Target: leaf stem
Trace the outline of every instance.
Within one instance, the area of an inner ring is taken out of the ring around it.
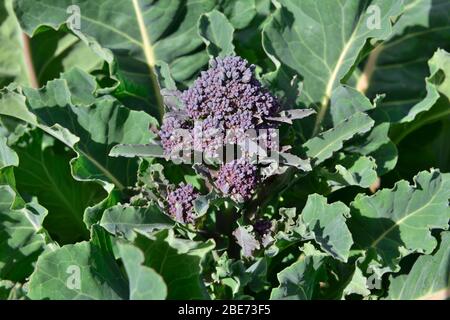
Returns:
[[[313,131],[312,136],[313,137],[317,135],[320,131],[321,125],[325,117],[328,107],[329,100],[327,96],[322,102],[318,112],[317,115]]]
[[[363,71],[358,80],[356,85],[356,89],[360,92],[364,94],[365,94],[368,88],[373,74],[375,70],[378,58],[380,54],[384,48],[382,44],[380,44],[371,51],[373,52],[370,53]]]
[[[22,33],[23,51],[24,56],[24,60],[30,85],[34,88],[38,88],[39,86],[32,59],[32,55],[31,51],[30,40],[28,36],[24,33]]]
[[[154,52],[148,34],[143,16],[139,5],[138,0],[132,0],[141,35],[143,42],[143,49],[144,53],[149,69],[150,77],[157,104],[158,112],[158,119],[161,123],[164,112],[164,104],[156,74],[155,66],[156,62]]]

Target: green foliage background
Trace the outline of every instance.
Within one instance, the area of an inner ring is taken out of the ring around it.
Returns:
[[[444,0],[101,0],[5,0],[0,3],[0,219],[0,299],[398,299],[448,299],[450,295],[450,172],[450,1]],[[157,128],[165,111],[163,90],[186,89],[214,56],[239,55],[255,65],[259,79],[291,109],[315,109],[317,115],[299,120],[283,129],[285,143],[292,145],[293,154],[310,160],[310,171],[302,164],[268,180],[254,199],[242,206],[208,193],[196,207],[200,220],[195,226],[176,224],[148,194],[158,193],[158,187],[188,182],[205,194],[206,180],[192,168],[152,158],[149,144],[157,140],[153,128]],[[260,239],[251,226],[258,217],[273,221],[270,239]],[[80,285],[70,286],[72,266],[78,267]],[[67,22],[79,8],[79,26]],[[123,149],[123,145],[138,145],[137,149]]]

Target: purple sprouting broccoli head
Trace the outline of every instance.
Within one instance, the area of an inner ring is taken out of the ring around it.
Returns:
[[[210,69],[201,73],[200,77],[194,82],[193,86],[182,93],[181,98],[188,114],[191,118],[196,120],[211,117],[223,121],[226,128],[245,127],[250,127],[255,128],[259,119],[275,115],[279,108],[279,104],[276,98],[269,93],[254,76],[255,65],[249,65],[245,59],[237,56],[230,56],[223,58],[216,58],[210,61]],[[247,112],[247,115],[240,115]]]
[[[172,191],[168,195],[168,210],[171,216],[177,221],[184,224],[191,223],[195,220],[194,206],[194,202],[200,194],[196,191],[192,185],[181,183],[178,188]]]
[[[279,110],[280,105],[278,101],[254,76],[255,67],[242,58],[234,55],[222,58],[216,58],[210,61],[210,68],[202,73],[190,88],[181,93],[180,98],[184,108],[181,112],[168,114],[163,121],[160,132],[161,141],[166,155],[181,149],[186,150],[183,139],[192,142],[195,150],[204,152],[207,157],[216,157],[224,144],[236,144],[248,137],[245,131],[252,129],[268,129],[266,140],[267,148],[273,150],[277,140],[273,135],[277,126],[267,118],[275,117]],[[258,168],[244,159],[239,159],[221,166],[219,170],[216,185],[223,193],[240,202],[248,200],[256,188],[258,177]],[[191,130],[192,134],[185,133],[177,134],[178,129],[186,129]],[[201,136],[200,141],[192,138]],[[258,138],[264,138],[264,134]]]
[[[215,181],[216,185],[224,194],[228,195],[233,199],[239,202],[242,202],[250,199],[256,188],[258,179],[258,170],[256,165],[252,164],[245,158],[241,158],[222,165],[218,173]]]
[[[279,101],[264,88],[254,75],[255,66],[250,64],[243,58],[236,56],[223,57],[210,60],[210,68],[202,73],[192,86],[180,94],[188,119],[181,120],[172,114],[165,118],[160,132],[163,147],[166,154],[170,154],[172,150],[181,146],[180,136],[175,133],[180,128],[192,129],[193,121],[202,121],[201,128],[205,132],[203,141],[196,148],[213,154],[218,149],[217,143],[237,143],[233,140],[228,142],[225,131],[231,129],[237,132],[245,132],[245,130],[274,127],[264,119],[275,116],[279,109]],[[239,137],[244,137],[238,133]]]

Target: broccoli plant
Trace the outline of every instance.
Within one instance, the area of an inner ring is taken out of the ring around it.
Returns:
[[[0,7],[0,299],[302,299],[449,299],[450,244],[450,144],[450,58],[450,0],[321,0],[293,0],[99,1],[5,0]]]

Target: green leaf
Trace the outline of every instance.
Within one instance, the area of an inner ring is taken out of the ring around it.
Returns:
[[[355,89],[346,85],[338,85],[333,91],[330,101],[330,122],[335,125],[343,121],[358,112],[368,112],[376,107],[372,104],[369,99]]]
[[[175,224],[173,220],[166,215],[155,205],[151,205],[147,207],[136,207],[120,205],[116,205],[116,206],[109,208],[104,212],[100,222],[100,225],[114,235],[122,235],[126,238],[130,239],[133,238],[134,230],[138,230],[142,232],[152,232],[153,230],[171,228]]]
[[[319,287],[319,280],[323,275],[324,271],[324,267],[323,263],[324,257],[320,256],[301,256],[299,260],[276,275],[280,284],[280,285],[272,290],[270,299],[275,300],[312,300],[314,292]]]
[[[413,121],[419,114],[429,110],[438,101],[441,92],[449,98],[450,98],[450,87],[448,78],[450,77],[450,54],[443,50],[438,49],[433,56],[428,62],[430,75],[425,80],[426,92],[424,98],[413,98],[412,100],[410,95],[406,101],[395,101],[387,99],[381,106],[389,116],[392,122],[404,123]]]
[[[391,276],[390,279],[389,293],[386,299],[395,300],[445,300],[449,298],[450,294],[450,275],[449,266],[450,260],[450,232],[441,232],[442,237],[439,249],[432,255],[425,255],[421,256],[417,259],[409,273],[404,275],[400,275],[396,277]]]
[[[207,66],[210,58],[207,52],[203,50],[188,56],[177,58],[171,65],[171,72],[174,79],[183,83],[186,87],[193,82],[199,71]]]
[[[437,125],[439,121],[443,122],[448,121],[450,114],[450,100],[442,95],[428,112],[423,112],[417,115],[413,122],[398,124],[393,127],[390,133],[390,135],[396,144],[400,144],[405,137],[427,125],[431,124],[435,124]],[[445,168],[445,162],[439,167]],[[443,149],[442,147],[440,151]]]
[[[214,244],[211,240],[204,243],[196,243],[191,241],[176,239],[172,230],[163,230],[153,235],[148,237],[138,233],[133,245],[143,250],[145,258],[144,265],[153,269],[162,276],[167,285],[168,291],[167,299],[207,299],[208,295],[202,280],[202,271],[201,262],[207,252],[213,249]]]
[[[17,82],[23,84],[30,84],[29,75],[27,71],[27,66],[24,54],[17,54],[24,52],[24,39],[20,27],[12,10],[12,0],[7,0],[0,3],[0,83],[0,89],[12,82]]]
[[[369,188],[377,179],[376,164],[374,160],[368,157],[352,155],[347,156],[342,154],[336,165],[334,166],[335,170],[331,172],[326,169],[321,168],[320,175],[324,177],[332,192],[350,186],[359,186],[363,188]]]
[[[317,105],[319,110],[316,122],[315,134],[319,131],[321,123],[326,115],[329,102],[333,89],[338,86],[356,62],[363,47],[368,39],[385,39],[392,33],[391,18],[401,14],[402,1],[384,0],[365,1],[361,2],[349,0],[345,1],[326,0],[318,2],[313,0],[300,1],[292,0],[279,0],[281,7],[274,13],[272,20],[264,27],[263,42],[265,51],[271,56],[296,71],[304,80],[302,95],[302,101],[307,105]],[[374,19],[372,11],[367,8],[369,4],[379,9],[379,25],[373,25]]]
[[[239,0],[231,1],[221,0],[221,10],[228,18],[231,24],[237,29],[242,29],[248,26],[253,19],[257,15],[256,4],[256,0]]]
[[[107,233],[100,228],[94,228],[92,241],[88,242],[81,242],[74,245],[67,245],[60,248],[55,251],[44,254],[39,257],[35,270],[31,276],[29,284],[29,297],[32,299],[80,299],[84,300],[89,299],[100,299],[104,300],[117,299],[127,299],[129,295],[127,279],[119,268],[115,261],[111,245],[111,241]]]
[[[243,292],[247,287],[253,292],[262,292],[269,284],[267,281],[268,259],[265,257],[259,258],[255,258],[255,261],[247,269],[243,260],[235,260],[228,258],[228,254],[225,252],[220,256],[215,257],[215,271],[211,276],[214,281],[214,294],[213,299],[245,299],[246,294]],[[227,289],[231,289],[231,293]]]
[[[158,77],[159,82],[161,86],[162,87],[167,90],[177,90],[177,87],[174,79],[173,78],[169,65],[166,62],[162,61],[158,61],[157,65],[156,66],[156,70]],[[162,93],[164,97],[164,93],[162,92]]]
[[[370,113],[375,122],[374,128],[368,133],[351,141],[344,149],[346,151],[353,154],[368,156],[375,159],[377,172],[379,176],[383,175],[391,170],[396,166],[398,158],[398,153],[396,145],[390,140],[389,135],[391,126],[386,114],[379,108]]]
[[[187,59],[201,47],[202,41],[197,32],[197,20],[202,13],[210,11],[214,5],[213,0],[188,1],[175,0],[167,1],[136,0],[121,2],[110,0],[104,0],[101,5],[89,2],[76,3],[80,10],[80,30],[73,24],[67,24],[68,28],[81,39],[92,47],[103,59],[111,64],[113,60],[117,66],[114,70],[121,85],[122,100],[135,106],[139,106],[154,115],[163,116],[163,104],[154,69],[158,60],[162,60],[168,63],[172,70],[174,75],[178,74],[179,67],[176,63],[179,58]],[[18,0],[15,5],[15,12],[25,32],[31,35],[39,31],[40,27],[44,25],[56,29],[65,24],[70,16],[66,9],[74,3],[70,0],[66,0],[55,2],[50,0],[30,1]],[[183,71],[190,76],[198,71],[198,66],[191,64]],[[36,12],[41,13],[37,17]],[[179,81],[186,80],[178,78]]]
[[[207,51],[212,59],[217,56],[222,57],[234,54],[233,35],[234,29],[224,14],[216,10],[211,11],[211,12],[201,15],[198,23],[199,33],[207,47]]]
[[[374,127],[370,132],[357,139],[353,139],[352,143],[346,148],[346,151],[360,155],[369,156],[375,159],[378,175],[380,176],[393,169],[397,162],[397,151],[395,146],[388,136],[390,127],[389,118],[379,107],[380,101],[385,97],[382,95],[376,97],[372,102],[360,92],[355,89],[345,85],[337,87],[333,92],[330,104],[330,117],[329,122],[335,125],[344,119],[359,111],[362,112],[368,112],[375,122]]]
[[[125,269],[128,276],[129,282],[130,300],[161,300],[166,298],[167,294],[167,287],[161,276],[152,269],[143,265],[144,260],[144,256],[141,250],[138,249],[132,245],[124,243],[118,243],[118,252],[124,264]]]
[[[109,155],[112,157],[125,157],[129,158],[138,157],[148,158],[153,157],[161,158],[164,157],[164,150],[160,144],[153,144],[135,145],[125,144],[121,144],[114,146],[111,150]]]
[[[426,95],[423,100],[412,106],[402,118],[398,114],[393,115],[396,108],[389,109],[389,114],[394,121],[403,122],[408,122],[414,120],[417,115],[422,112],[427,111],[434,105],[439,98],[439,89],[445,80],[447,88],[444,93],[450,99],[450,87],[448,77],[450,77],[450,54],[443,50],[438,49],[429,62],[430,76],[426,78]],[[401,110],[396,112],[401,113]]]
[[[19,159],[17,155],[7,144],[7,138],[5,137],[1,137],[0,135],[0,169],[2,169],[11,166],[18,166],[19,162]]]
[[[194,200],[194,208],[197,218],[202,216],[206,214],[211,205],[215,203],[217,201],[221,201],[220,195],[213,190],[206,195],[202,195],[198,196],[196,200]],[[186,181],[195,187],[196,182],[195,180],[191,181],[192,182]],[[187,181],[189,176],[185,176],[185,178]],[[202,186],[198,185],[198,189],[202,188],[200,187]],[[193,176],[196,177],[198,176]]]
[[[439,84],[438,57],[434,55],[439,48],[450,52],[450,28],[448,23],[450,7],[450,0],[405,0],[405,10],[394,26],[392,35],[384,42],[378,46],[371,53],[358,80],[358,87],[372,97],[379,93],[386,93],[386,97],[381,106],[393,121],[411,121],[418,113],[429,109],[437,98],[435,86]]]
[[[83,216],[83,220],[86,225],[89,230],[92,226],[100,221],[105,210],[115,205],[123,200],[124,195],[118,190],[116,189],[111,191],[105,199],[91,207],[86,208]]]
[[[76,67],[61,75],[61,78],[66,81],[70,97],[70,102],[75,105],[84,105],[88,106],[92,104],[95,104],[96,100],[95,99],[97,86],[96,79],[91,75],[82,70]]]
[[[32,57],[33,68],[36,75],[38,86],[42,86],[49,81],[60,77],[60,73],[77,68],[88,73],[100,69],[104,61],[85,43],[73,34],[69,34],[64,30],[54,30],[50,28],[44,30],[41,28],[40,32],[30,39],[30,53]]]
[[[11,187],[17,194],[16,185],[13,167],[7,167],[3,169],[0,169],[0,185],[7,185]],[[25,203],[22,198],[18,197],[16,203],[20,203],[19,202],[23,205]]]
[[[281,122],[290,124],[292,125],[293,124],[292,120],[297,120],[305,118],[315,113],[315,111],[311,109],[293,109],[289,110],[285,110],[280,112],[278,116],[274,117],[269,117],[266,119],[273,121]]]
[[[323,250],[335,258],[344,262],[348,259],[351,247],[353,243],[352,236],[346,225],[346,219],[349,215],[349,209],[343,202],[335,202],[327,205],[327,198],[317,194],[314,194],[309,196],[301,215],[301,219],[306,228],[307,232],[310,232],[313,239],[320,245]]]
[[[410,185],[406,180],[398,181],[393,189],[384,189],[371,196],[359,194],[352,203],[352,212],[349,226],[356,246],[360,249],[367,250],[367,256],[372,262],[374,271],[381,274],[387,271],[399,271],[398,261],[403,257],[412,252],[418,252],[427,254],[431,253],[438,243],[431,233],[431,229],[448,229],[448,224],[450,217],[450,209],[447,204],[450,196],[450,175],[434,170],[421,172],[414,179],[414,185]]]
[[[69,163],[74,154],[68,152],[62,144],[47,136],[43,136],[42,131],[35,130],[20,139],[13,147],[20,157],[20,165],[15,169],[16,183],[18,189],[23,197],[31,197],[36,196],[41,204],[49,211],[44,221],[44,226],[54,240],[61,244],[73,243],[89,238],[89,232],[83,221],[83,215],[86,208],[95,204],[105,198],[105,191],[96,183],[76,181],[72,176]]]
[[[29,203],[22,207],[17,208],[15,205],[17,199],[16,192],[9,186],[3,184],[0,189],[0,278],[13,281],[23,281],[30,275],[33,270],[33,265],[37,258],[46,249],[46,241],[45,234],[42,230],[42,224],[47,212],[43,207],[36,203]]]
[[[40,31],[34,38],[30,39],[24,35],[14,13],[11,0],[5,0],[0,6],[0,89],[13,81],[22,85],[29,85],[37,87],[44,84],[48,81],[59,77],[60,73],[71,68],[76,67],[89,72],[101,66],[102,59],[97,55],[84,43],[75,36],[66,32],[61,30],[57,31],[52,29],[44,30],[42,27]]]
[[[155,135],[148,129],[150,125],[155,123],[154,119],[143,112],[131,111],[120,104],[117,100],[110,96],[103,96],[96,99],[94,104],[87,106],[74,104],[74,102],[86,99],[86,94],[91,93],[92,87],[86,84],[87,75],[81,76],[79,70],[72,70],[71,72],[64,74],[62,79],[57,79],[49,82],[46,87],[39,89],[24,88],[22,94],[8,90],[3,92],[0,104],[0,114],[8,115],[35,125],[76,151],[79,156],[71,161],[73,175],[77,180],[99,181],[108,192],[115,186],[121,191],[127,186],[133,185],[136,180],[137,164],[136,159],[110,158],[109,153],[113,146],[120,143],[141,144],[151,141]],[[82,83],[76,92],[71,92],[69,86],[79,84]],[[79,91],[84,85],[85,91]],[[76,78],[76,83],[70,82]]]
[[[343,143],[358,134],[364,133],[368,131],[372,128],[374,121],[368,116],[362,112],[358,112],[345,120],[337,124],[334,128],[330,129],[307,141],[304,145],[307,156],[313,159],[315,165],[317,165],[329,158],[332,157],[333,153],[339,150],[343,147]]]
[[[267,73],[262,76],[262,80],[265,85],[269,88],[269,90],[279,98],[283,105],[289,108],[298,105],[298,101],[301,94],[303,84],[300,80],[297,74],[293,70],[275,60],[276,64],[276,68],[274,71]],[[302,110],[312,110],[315,114],[315,110],[311,108],[299,109]]]
[[[356,265],[353,275],[352,274],[351,279],[349,282],[345,287],[343,291],[343,295],[344,297],[349,295],[354,294],[360,295],[364,297],[368,296],[371,293],[367,285],[367,279],[364,275],[361,269],[357,266]]]
[[[392,139],[398,144],[407,136],[426,125],[433,123],[438,127],[440,121],[444,127],[448,127],[448,121],[450,118],[450,54],[440,49],[436,51],[433,57],[429,62],[431,72],[434,72],[434,77],[427,80],[427,87],[428,93],[426,98],[413,106],[409,111],[408,115],[403,118],[402,123],[394,126],[391,132]],[[437,147],[434,154],[441,158],[437,163],[441,169],[446,170],[446,166],[448,162],[444,155],[449,153],[445,151],[446,145],[444,144]],[[446,134],[444,129],[441,140],[445,140]],[[427,138],[427,146],[431,145],[431,139]],[[418,145],[419,148],[427,147],[422,145]],[[427,97],[433,96],[432,101]],[[433,85],[429,84],[433,79]],[[435,133],[431,131],[431,135]],[[407,121],[411,122],[405,123]]]
[[[276,233],[273,237],[275,240],[273,244],[267,248],[265,252],[267,256],[272,257],[276,255],[281,251],[296,242],[301,238],[296,229],[298,225],[298,217],[296,208],[286,208],[282,207],[279,210],[280,219],[274,222],[275,227],[274,228]]]
[[[399,154],[401,154],[396,170],[397,176],[407,178],[411,177],[416,173],[418,169],[438,168],[443,172],[449,172],[450,168],[450,145],[447,140],[450,135],[450,100],[444,96],[442,94],[438,101],[429,111],[421,113],[412,122],[395,125],[390,132],[392,138],[398,145]],[[420,157],[416,156],[420,153]]]

